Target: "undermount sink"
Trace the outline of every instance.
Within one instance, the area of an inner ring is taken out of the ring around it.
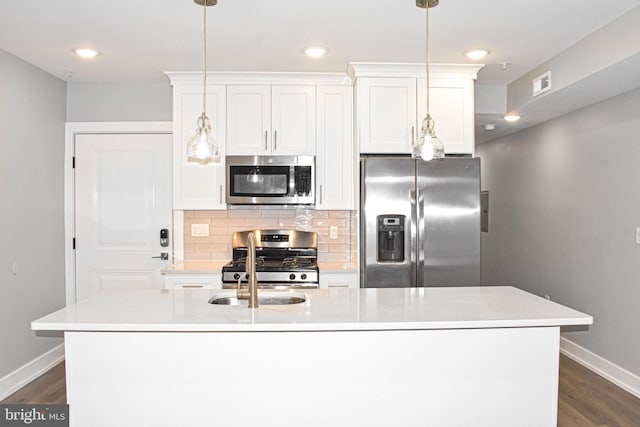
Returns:
[[[263,305],[286,305],[303,303],[307,300],[304,294],[290,294],[292,295],[274,294],[271,295],[267,294],[258,294],[258,306]],[[222,296],[214,296],[209,301],[210,304],[223,305],[233,305],[235,306],[248,305],[248,300],[239,300],[236,296],[228,295]]]

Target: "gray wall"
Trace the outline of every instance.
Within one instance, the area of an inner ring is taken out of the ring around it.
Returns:
[[[587,331],[565,333],[566,338],[640,376],[640,341],[637,334],[640,320],[640,245],[635,245],[635,230],[640,224],[640,90],[635,90],[496,141],[479,145],[476,150],[483,163],[483,188],[490,191],[489,232],[482,235],[483,284],[513,284],[541,296],[548,295],[553,300],[593,315],[595,324]]]
[[[100,121],[172,121],[172,89],[167,78],[166,83],[68,83],[67,88],[67,121],[71,122]]]
[[[0,369],[0,378],[20,367],[60,343],[59,339],[37,337],[30,329],[30,321],[63,307],[65,303],[63,224],[63,168],[66,86],[64,82],[5,52],[0,50],[0,228]],[[17,274],[12,273],[14,262]]]

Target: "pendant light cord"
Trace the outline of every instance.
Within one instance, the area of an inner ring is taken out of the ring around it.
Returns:
[[[203,115],[207,116],[206,115],[206,85],[207,77],[206,73],[207,67],[206,63],[207,37],[207,21],[206,16],[207,4],[205,0],[203,4],[204,11],[203,16],[204,16],[203,21],[204,34],[203,39]]]
[[[429,108],[430,88],[429,51],[429,0],[426,0],[426,23],[425,27],[426,37],[426,67],[425,65],[426,71],[426,112],[427,118],[429,115]]]

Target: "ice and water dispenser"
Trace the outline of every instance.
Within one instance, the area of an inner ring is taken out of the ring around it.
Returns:
[[[404,262],[405,258],[404,250],[405,230],[405,215],[379,215],[377,218],[377,262]]]

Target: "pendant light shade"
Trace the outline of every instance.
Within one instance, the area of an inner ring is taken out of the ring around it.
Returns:
[[[422,122],[419,138],[413,148],[412,155],[415,158],[420,158],[424,160],[430,160],[444,158],[445,154],[444,146],[441,140],[437,137],[435,129],[435,120],[431,117],[429,108],[430,92],[429,47],[429,8],[437,6],[440,0],[416,0],[416,5],[420,8],[426,9],[426,28],[425,32],[426,36],[425,40],[426,50],[425,66],[426,70],[426,115]]]
[[[197,128],[193,135],[189,139],[187,145],[187,157],[190,159],[196,159],[196,161],[207,161],[205,160],[219,161],[220,156],[217,144],[211,128],[210,120],[204,112],[197,120]]]
[[[207,23],[206,12],[208,6],[212,6],[217,4],[217,0],[194,0],[195,3],[203,7],[203,88],[202,113],[197,119],[197,128],[188,141],[186,153],[188,161],[201,163],[220,162],[220,155],[218,146],[212,129],[210,120],[206,113],[206,80],[207,76],[206,57],[206,42],[207,38],[206,23]]]

